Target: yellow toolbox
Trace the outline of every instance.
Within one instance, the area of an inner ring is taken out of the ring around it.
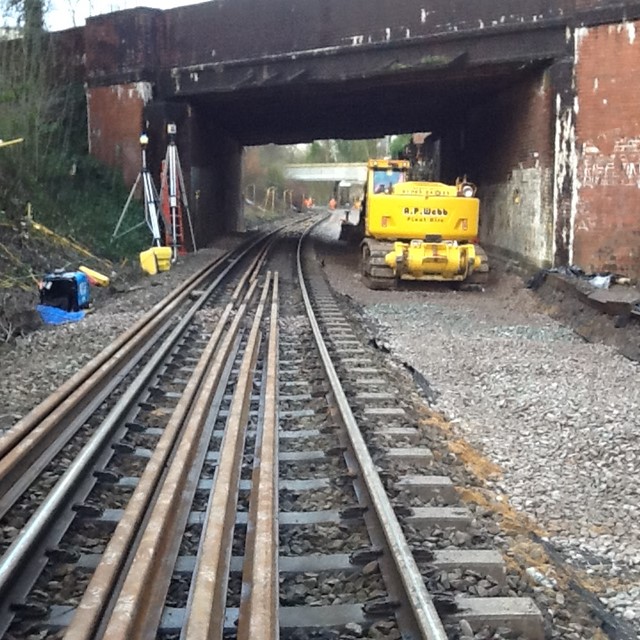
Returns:
[[[153,247],[140,253],[140,264],[143,271],[150,275],[155,275],[156,273],[169,270],[171,266],[172,249],[169,247]]]

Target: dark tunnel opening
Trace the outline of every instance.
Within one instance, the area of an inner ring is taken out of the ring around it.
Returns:
[[[187,125],[191,154],[192,180],[201,197],[197,206],[208,209],[222,202],[226,210],[241,199],[240,188],[229,192],[229,183],[239,180],[243,146],[302,143],[318,139],[371,139],[397,134],[429,131],[439,142],[440,180],[451,183],[465,175],[478,186],[482,204],[481,240],[490,247],[542,265],[552,263],[552,178],[555,120],[548,61],[532,63],[513,63],[471,68],[453,67],[430,72],[382,75],[376,78],[318,84],[291,83],[277,88],[255,88],[191,96],[187,102],[174,101],[172,110],[179,113]],[[199,233],[205,239],[238,223],[228,216],[223,219],[198,221]],[[206,181],[210,186],[206,191],[197,187]]]

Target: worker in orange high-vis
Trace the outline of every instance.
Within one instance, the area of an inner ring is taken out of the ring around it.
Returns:
[[[329,209],[331,210],[335,210],[336,208],[336,199],[333,197],[332,197],[329,202]]]

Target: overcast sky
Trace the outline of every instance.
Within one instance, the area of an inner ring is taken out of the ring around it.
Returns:
[[[166,9],[191,4],[196,4],[199,0],[50,0],[50,8],[45,17],[47,27],[51,30],[59,30],[84,25],[86,18],[92,15],[97,15],[121,9],[128,9],[140,6],[152,8]]]

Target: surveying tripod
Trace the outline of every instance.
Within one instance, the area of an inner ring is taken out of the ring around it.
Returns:
[[[197,250],[186,193],[185,185],[176,143],[176,137],[177,129],[174,123],[167,124],[168,144],[161,177],[161,205],[165,221],[166,237],[166,244],[172,247],[172,258],[174,262],[178,255],[186,253],[186,248],[184,232],[183,207],[187,218],[193,250]]]
[[[111,241],[117,238],[123,236],[146,223],[152,233],[153,241],[153,246],[162,246],[162,239],[160,230],[159,207],[159,198],[150,172],[147,165],[146,149],[149,141],[148,137],[144,132],[139,139],[141,147],[141,170],[136,178],[112,235]],[[143,185],[143,200],[144,204],[145,220],[121,233],[118,233],[130,204],[141,180]]]
[[[170,123],[166,126],[169,140],[161,174],[161,191],[159,196],[147,164],[146,150],[149,140],[147,135],[143,133],[140,137],[142,168],[130,192],[112,236],[113,240],[126,234],[146,223],[151,231],[153,239],[153,246],[162,246],[163,242],[172,248],[172,260],[175,261],[178,255],[186,253],[183,218],[182,211],[186,213],[193,249],[197,250],[186,194],[186,190],[175,138],[177,130],[175,123]],[[142,179],[145,220],[121,233],[118,233],[137,188]],[[164,235],[160,227],[164,226]]]

